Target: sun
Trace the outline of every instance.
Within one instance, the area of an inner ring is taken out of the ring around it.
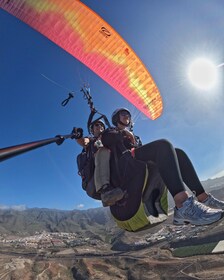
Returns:
[[[213,62],[205,58],[198,58],[190,64],[188,71],[188,76],[192,85],[196,87],[201,90],[209,90],[213,88],[217,83],[217,81],[218,73],[217,68]]]

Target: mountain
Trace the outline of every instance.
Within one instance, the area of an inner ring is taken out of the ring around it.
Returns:
[[[204,186],[205,190],[209,191],[219,189],[224,188],[224,176],[222,177],[221,177],[213,179],[209,179],[205,181],[202,181],[202,185]]]
[[[76,210],[68,211],[40,208],[36,208],[26,209],[22,211],[18,211],[13,209],[0,209],[0,233],[21,234],[23,235],[28,234],[32,235],[36,232],[46,231],[49,232],[66,232],[70,233],[75,232],[86,234],[87,231],[89,235],[105,236],[105,233],[109,233],[120,232],[117,228],[111,216],[108,208],[100,208],[96,208],[85,210]],[[210,192],[220,199],[224,199],[224,177],[214,179],[210,179],[202,182],[202,183],[206,190]],[[169,197],[169,207],[172,208],[174,204],[172,197]]]
[[[110,215],[109,209],[101,208],[97,208],[85,210],[80,210],[66,211],[50,209],[34,208],[32,209],[28,209],[21,211],[17,211],[12,209],[4,210],[0,210],[0,233],[9,234],[32,235],[36,232],[46,231],[47,232],[53,232],[82,233],[94,236],[105,236],[105,233],[110,232],[116,227]]]

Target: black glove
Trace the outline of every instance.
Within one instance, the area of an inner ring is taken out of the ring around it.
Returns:
[[[72,131],[73,137],[72,135],[71,139],[79,139],[83,137],[83,129],[82,128],[78,128],[74,127]]]

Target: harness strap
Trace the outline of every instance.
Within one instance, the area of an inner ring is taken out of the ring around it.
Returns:
[[[122,181],[120,172],[119,168],[118,157],[117,153],[116,146],[112,148],[112,152],[114,156],[115,161],[115,165],[117,176],[118,176],[119,184],[122,185]]]

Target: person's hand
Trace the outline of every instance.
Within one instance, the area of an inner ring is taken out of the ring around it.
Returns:
[[[74,127],[72,131],[73,136],[70,138],[75,139],[79,139],[83,137],[83,129],[82,128],[78,128]]]

